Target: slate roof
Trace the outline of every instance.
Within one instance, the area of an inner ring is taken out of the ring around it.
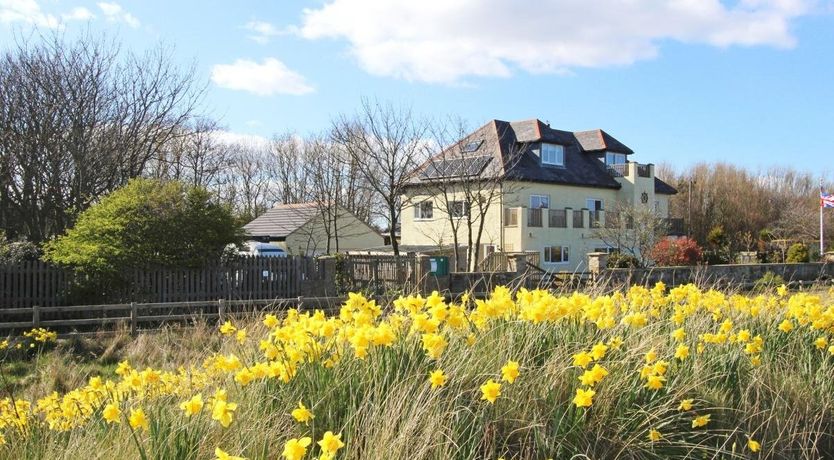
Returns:
[[[423,164],[412,174],[411,183],[418,184],[430,180],[450,177],[438,172],[459,170],[470,173],[475,169],[480,169],[483,175],[495,175],[522,181],[550,183],[603,188],[619,189],[621,185],[610,175],[599,158],[603,151],[611,151],[628,155],[634,153],[630,148],[602,130],[574,132],[555,129],[537,119],[509,122],[495,119],[487,123]],[[543,142],[564,145],[565,167],[542,165],[534,151]],[[656,190],[660,193],[672,194],[677,192],[672,187],[656,179]],[[482,168],[484,156],[492,156],[493,160]],[[475,150],[469,150],[464,147],[479,144]]]
[[[601,129],[583,131],[574,133],[583,150],[588,152],[607,151],[629,155],[634,153],[633,150],[623,144]]]
[[[673,187],[659,178],[655,177],[655,193],[659,194],[663,194],[672,195],[677,194],[677,190]]]
[[[286,237],[298,229],[312,219],[317,214],[317,207],[315,203],[302,203],[298,204],[285,204],[277,205],[244,226],[248,234],[254,237],[269,237],[278,239]]]

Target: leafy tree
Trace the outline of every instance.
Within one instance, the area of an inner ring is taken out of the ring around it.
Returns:
[[[699,245],[692,239],[684,237],[677,239],[663,239],[656,244],[652,251],[652,257],[656,264],[661,266],[695,265],[702,259],[702,251]]]
[[[802,243],[796,243],[792,244],[788,250],[786,259],[788,263],[807,263],[810,259],[810,255],[808,246]]]
[[[152,179],[133,179],[125,186],[115,191],[81,214],[75,226],[64,235],[45,244],[45,259],[60,264],[76,267],[79,271],[94,275],[116,275],[122,270],[142,266],[197,267],[209,260],[217,260],[227,245],[242,243],[243,232],[229,209],[215,202],[211,193],[201,187],[190,186],[178,181],[167,181]]]

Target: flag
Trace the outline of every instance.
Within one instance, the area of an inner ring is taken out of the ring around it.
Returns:
[[[834,208],[834,195],[829,194],[825,192],[821,185],[820,190],[820,208]]]

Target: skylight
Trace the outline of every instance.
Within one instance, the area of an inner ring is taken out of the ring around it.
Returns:
[[[461,147],[461,153],[469,153],[477,151],[480,147],[484,141],[481,139],[475,141],[469,142],[465,144]]]

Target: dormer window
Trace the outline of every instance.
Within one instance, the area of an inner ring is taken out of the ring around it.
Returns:
[[[541,162],[545,165],[564,166],[564,146],[558,144],[542,143],[541,148]]]
[[[606,151],[604,159],[604,163],[609,166],[617,164],[626,164],[626,155],[621,153],[607,152]]]

